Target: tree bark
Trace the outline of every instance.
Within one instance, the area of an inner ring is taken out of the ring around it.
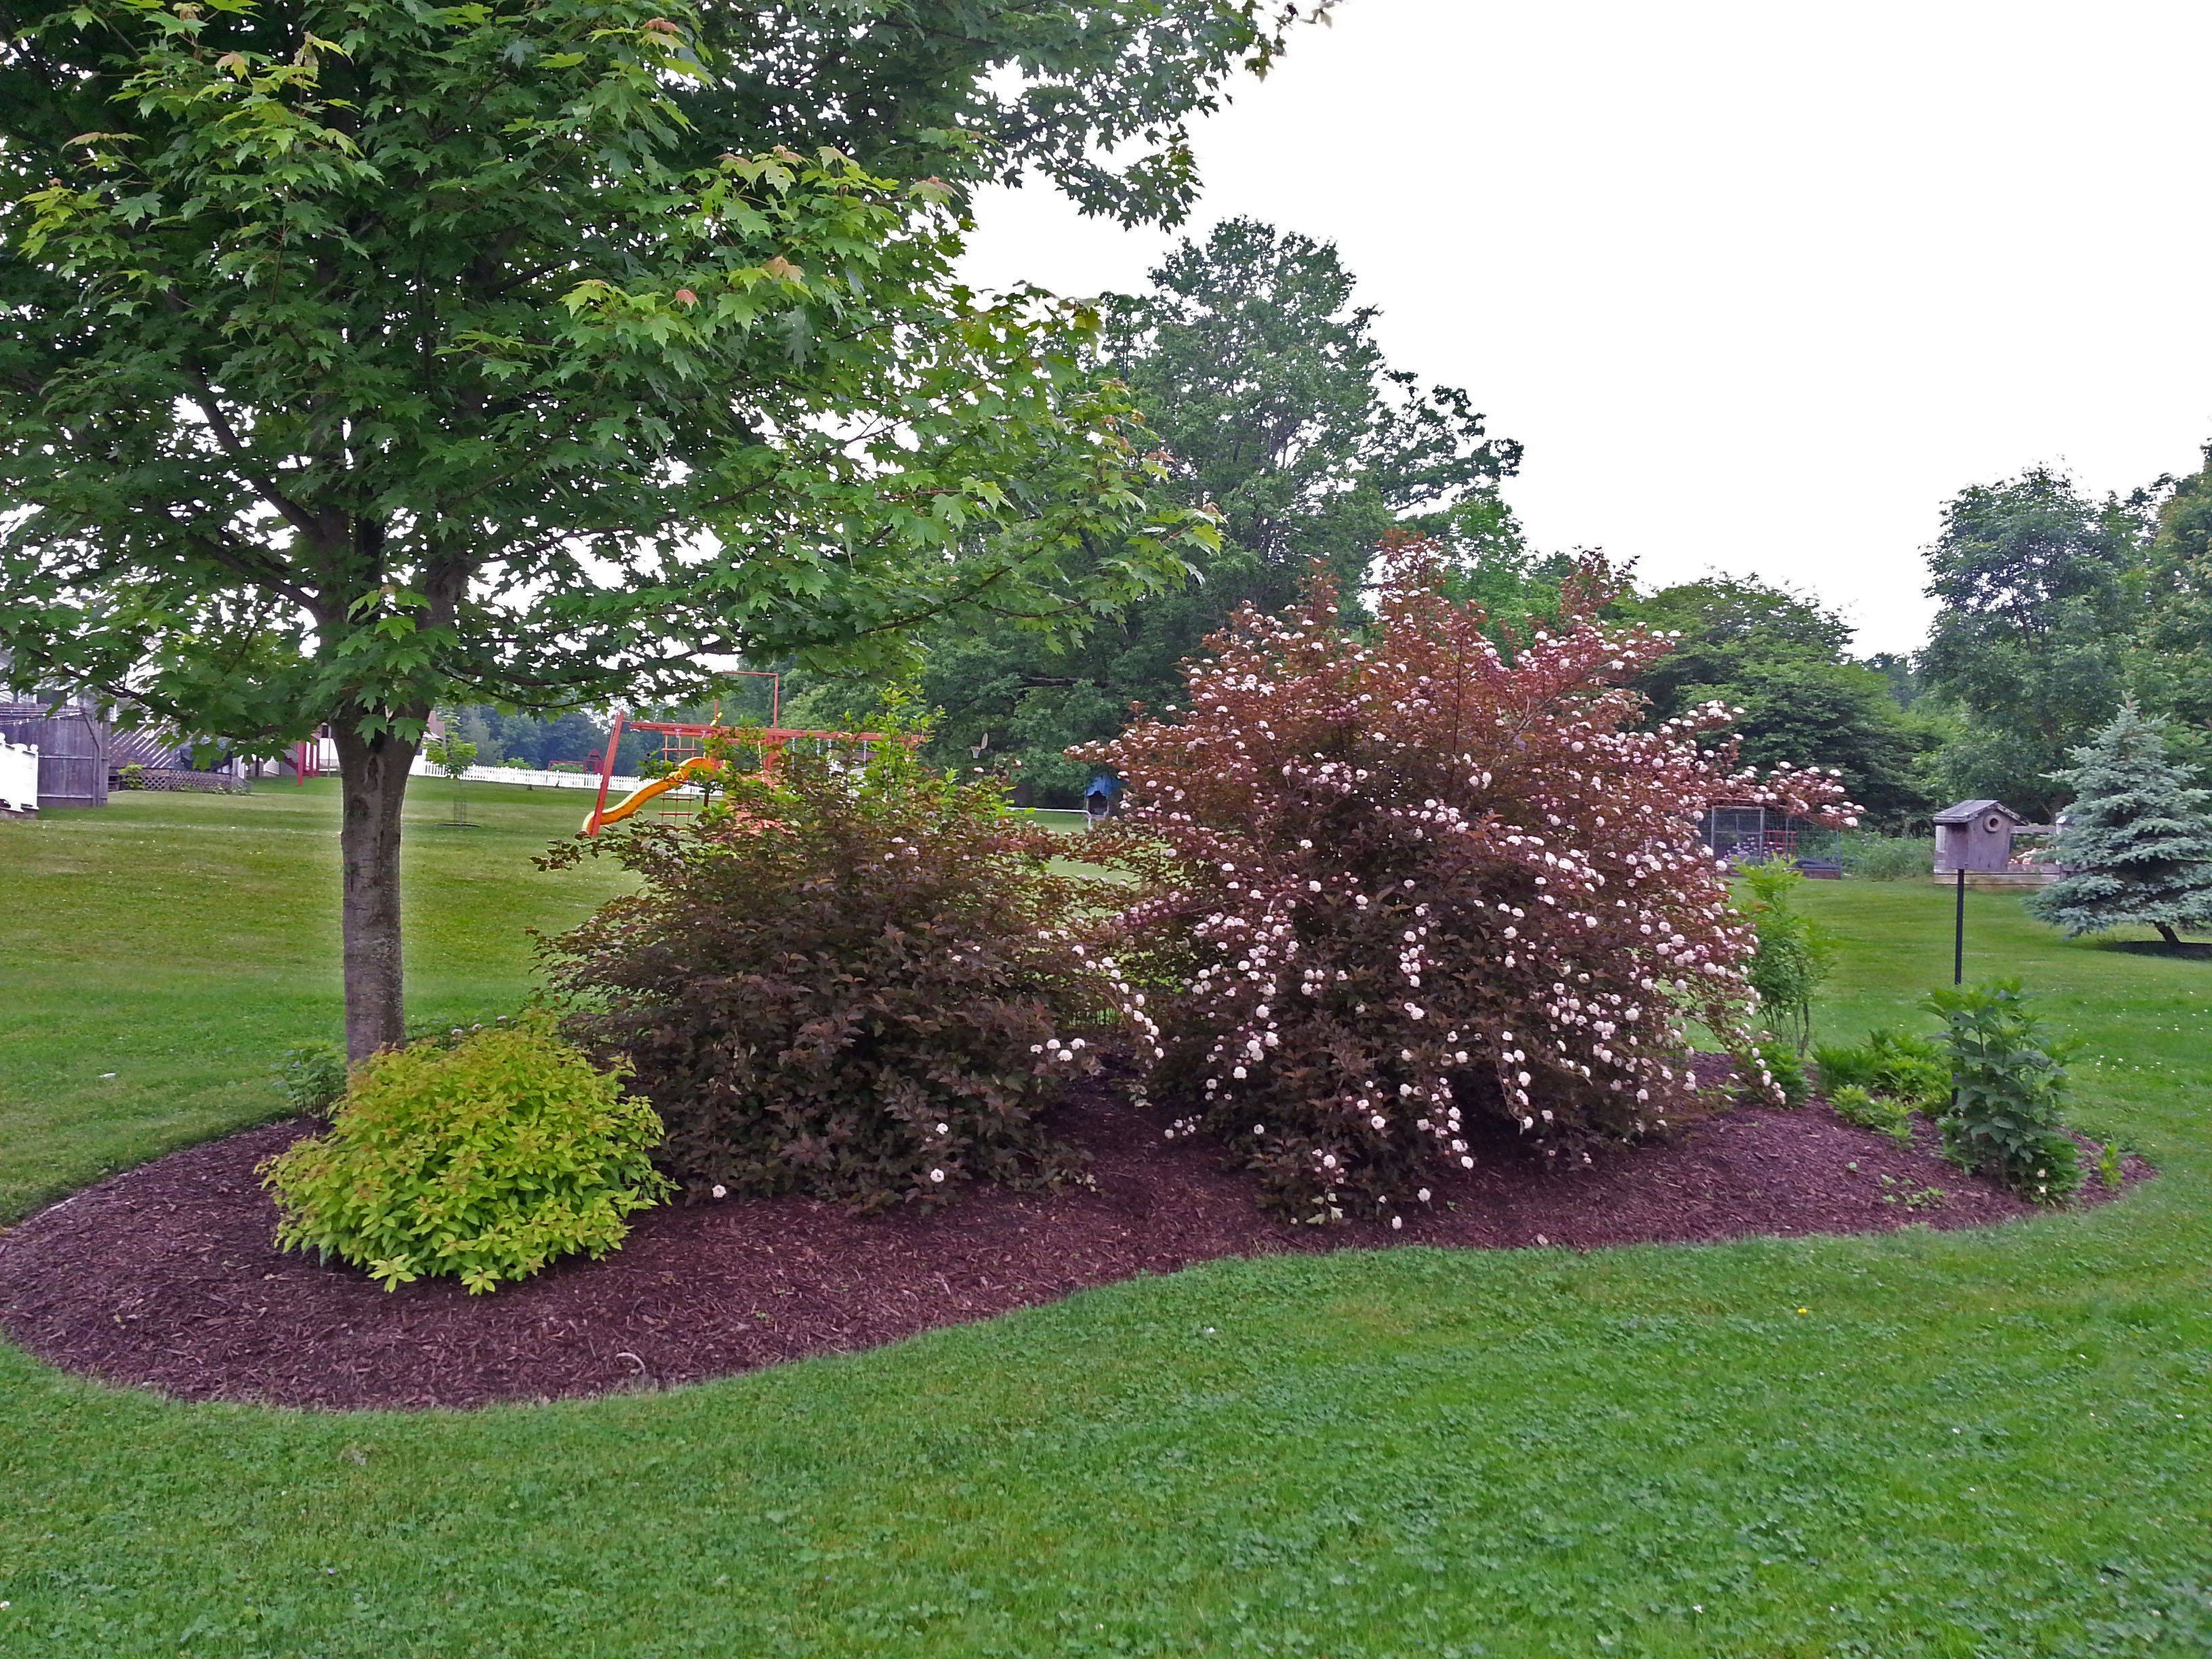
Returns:
[[[410,768],[419,746],[385,732],[370,738],[359,735],[350,717],[332,724],[341,775],[343,890],[342,921],[346,1039],[349,1060],[357,1061],[404,1040],[400,894],[401,813]]]
[[[2162,921],[2153,923],[2165,942],[2169,945],[2179,946],[2182,942],[2176,930],[2169,924]]]

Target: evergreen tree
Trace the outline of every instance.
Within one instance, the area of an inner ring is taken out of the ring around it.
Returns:
[[[2149,925],[2169,944],[2179,944],[2177,928],[2212,927],[2212,820],[2204,809],[2212,790],[2190,787],[2186,770],[2168,760],[2162,720],[2143,716],[2130,701],[2087,744],[2072,750],[2075,767],[2053,775],[2077,793],[2056,850],[2068,874],[2029,898],[2030,910],[2074,936],[2124,925]]]

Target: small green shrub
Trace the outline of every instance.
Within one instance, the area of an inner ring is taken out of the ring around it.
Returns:
[[[2117,1141],[2107,1140],[2101,1145],[2096,1162],[2096,1172],[2102,1185],[2109,1191],[2118,1191],[2124,1181],[2124,1156]]]
[[[1756,1053],[1765,1063],[1772,1083],[1782,1091],[1784,1103],[1791,1108],[1802,1106],[1809,1097],[1810,1085],[1802,1057],[1794,1045],[1777,1036],[1760,1039],[1755,1045]]]
[[[1948,1195],[1945,1189],[1931,1185],[1922,1185],[1898,1179],[1886,1174],[1880,1176],[1882,1203],[1890,1206],[1899,1206],[1917,1212],[1941,1209]]]
[[[143,763],[132,763],[120,767],[117,778],[118,787],[126,790],[143,790],[146,787],[146,770]]]
[[[1874,1081],[1870,1058],[1860,1046],[1821,1044],[1813,1047],[1812,1057],[1820,1088],[1831,1096],[1838,1089],[1847,1087],[1870,1088]]]
[[[1950,1064],[1942,1043],[1931,1037],[1887,1029],[1875,1029],[1856,1047],[1818,1046],[1813,1052],[1822,1087],[1828,1091],[1852,1085],[1899,1102],[1909,1109],[1936,1117],[1948,1107],[1952,1087]]]
[[[1831,1107],[1845,1122],[1882,1133],[1901,1145],[1910,1145],[1912,1139],[1912,1115],[1904,1105],[1893,1100],[1874,1095],[1858,1085],[1844,1085],[1832,1090],[1828,1097]]]
[[[1955,1086],[1952,1109],[1941,1121],[1947,1155],[1962,1167],[1986,1172],[2023,1195],[2045,1202],[2060,1202],[2080,1188],[2081,1175],[2080,1149],[2059,1125],[2058,1109],[2065,1079],[2063,1060],[2071,1046],[2046,1042],[2018,980],[1932,993],[1926,1006],[1945,1018]]]
[[[1923,836],[1889,836],[1865,831],[1845,831],[1841,838],[1841,856],[1844,877],[1850,879],[1892,881],[1929,876],[1933,866],[1932,841]]]
[[[1788,1040],[1796,1055],[1802,1056],[1810,1041],[1814,997],[1833,968],[1834,942],[1826,927],[1796,908],[1796,897],[1806,878],[1793,865],[1780,859],[1741,865],[1738,874],[1752,896],[1746,913],[1754,930],[1758,945],[1747,975],[1769,1028]]]
[[[344,1050],[337,1045],[324,1043],[299,1047],[285,1051],[277,1074],[280,1091],[295,1114],[325,1117],[345,1095],[349,1073]]]
[[[326,1134],[301,1141],[259,1168],[282,1212],[279,1247],[311,1249],[365,1268],[389,1289],[428,1274],[456,1274],[472,1294],[530,1276],[556,1257],[580,1251],[600,1257],[627,1237],[627,1217],[664,1197],[668,1185],[649,1162],[662,1127],[648,1103],[626,1094],[619,1077],[600,1070],[536,1016],[509,1027],[474,1032],[447,1046],[418,1044],[375,1055],[357,1071]]]

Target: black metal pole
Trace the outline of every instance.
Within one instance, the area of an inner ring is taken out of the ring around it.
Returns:
[[[1963,984],[1963,941],[1966,884],[1966,872],[1962,867],[1955,875],[1954,957],[1954,988]]]

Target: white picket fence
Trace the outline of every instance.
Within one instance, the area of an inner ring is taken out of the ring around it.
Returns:
[[[584,773],[531,769],[495,766],[472,765],[462,775],[465,781],[568,789],[598,790],[600,777],[596,771]],[[616,775],[610,781],[608,794],[611,804],[642,787],[647,781],[641,776]],[[443,776],[442,771],[419,754],[411,767],[411,775],[417,777]],[[682,785],[667,793],[677,795],[696,794],[696,786]]]

